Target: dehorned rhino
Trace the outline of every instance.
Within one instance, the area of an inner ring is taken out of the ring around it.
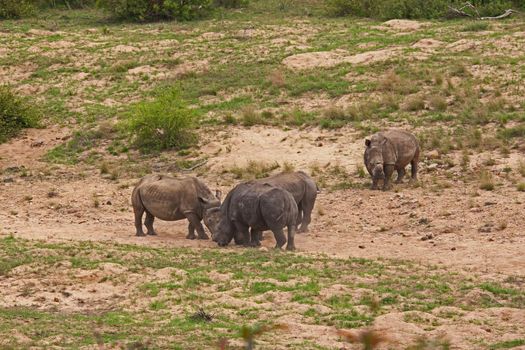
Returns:
[[[134,189],[131,197],[135,218],[136,236],[144,236],[142,221],[143,214],[146,213],[144,224],[146,226],[148,235],[156,235],[153,224],[155,218],[168,221],[174,221],[186,218],[189,222],[188,229],[187,239],[195,239],[195,230],[197,230],[199,240],[208,238],[200,221],[206,216],[209,209],[220,206],[220,193],[218,190],[215,196],[206,185],[200,180],[194,177],[176,178],[164,175],[147,175],[141,179]]]
[[[405,173],[405,168],[410,162],[411,166],[411,181],[417,180],[417,175],[420,150],[418,141],[414,135],[408,132],[401,130],[392,130],[384,132],[380,132],[373,135],[365,141],[366,148],[364,154],[364,162],[366,167],[372,178],[372,189],[377,189],[378,180],[383,180],[383,190],[390,189],[390,179],[395,169],[398,174],[396,183],[401,183]]]
[[[292,195],[287,191],[269,184],[259,183],[254,181],[240,184],[230,191],[219,209],[209,210],[219,218],[218,223],[212,231],[213,239],[220,246],[227,246],[238,232],[242,237],[242,242],[247,246],[256,246],[260,244],[260,233],[265,230],[271,230],[275,236],[276,248],[280,248],[287,242],[287,250],[295,250],[294,239],[298,212],[297,205]],[[283,227],[287,227],[287,239],[283,232]]]
[[[266,183],[283,189],[289,192],[293,196],[298,208],[297,226],[302,225],[298,228],[298,232],[307,232],[311,219],[311,214],[315,204],[318,190],[316,183],[312,178],[302,171],[295,172],[285,172],[261,179],[255,181],[259,183]]]

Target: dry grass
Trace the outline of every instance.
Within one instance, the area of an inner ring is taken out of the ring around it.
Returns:
[[[269,74],[268,78],[269,82],[274,86],[280,88],[284,87],[286,84],[284,73],[280,70],[274,70]]]
[[[425,107],[425,103],[423,97],[419,95],[412,95],[407,98],[403,107],[404,110],[407,111],[412,112],[416,112],[424,109]]]
[[[246,180],[255,179],[261,178],[269,176],[272,171],[277,169],[281,166],[276,162],[272,163],[268,163],[257,161],[252,160],[244,167],[235,166],[223,172],[228,173],[232,173],[236,179],[242,179]]]
[[[435,95],[429,98],[429,105],[431,109],[436,111],[440,111],[442,112],[446,110],[448,106],[448,104],[445,98],[439,95]]]
[[[479,188],[483,190],[489,191],[493,191],[495,189],[495,185],[492,173],[486,170],[482,170],[480,174],[479,184]]]

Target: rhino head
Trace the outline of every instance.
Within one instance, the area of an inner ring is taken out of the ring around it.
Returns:
[[[213,238],[215,234],[220,217],[220,212],[221,198],[222,194],[220,190],[217,190],[214,199],[209,200],[201,198],[198,199],[202,202],[203,208],[203,221],[205,225],[211,233]]]
[[[226,246],[230,243],[234,236],[235,232],[232,223],[228,220],[227,215],[223,215],[221,208],[217,207],[207,210],[203,219],[204,222],[210,231],[212,236],[212,240],[218,243],[219,246]]]
[[[384,166],[383,152],[383,148],[387,141],[387,139],[378,135],[375,135],[371,138],[365,140],[365,144],[367,148],[368,156],[368,164],[365,164],[370,171],[374,179],[384,179],[384,171],[383,164]]]

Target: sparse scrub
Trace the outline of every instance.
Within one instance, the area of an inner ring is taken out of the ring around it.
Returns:
[[[414,112],[422,110],[425,108],[425,103],[421,95],[413,95],[409,96],[405,102],[404,106],[403,106],[406,111]]]
[[[250,105],[242,108],[241,115],[243,125],[246,126],[251,126],[259,124],[263,124],[264,121],[261,114],[257,112],[254,106]]]
[[[455,5],[457,2],[449,0],[325,0],[329,14],[336,16],[352,15],[356,16],[378,18],[382,19],[403,18],[413,19],[416,18],[441,18],[447,15],[448,8],[447,5]],[[519,0],[514,1],[506,0],[499,0],[493,1],[477,0],[470,2],[475,5],[481,16],[489,16],[498,15],[514,5],[519,6],[524,6]],[[470,8],[465,11],[475,14]]]
[[[464,32],[470,32],[485,31],[489,29],[490,29],[490,24],[486,22],[477,21],[466,24],[460,30]]]
[[[38,127],[40,117],[38,113],[34,108],[27,100],[17,96],[17,94],[9,87],[4,85],[0,85],[0,143],[4,142],[10,138],[17,135],[22,128]]]
[[[518,171],[522,177],[525,177],[525,162],[521,161],[520,161],[518,165]]]
[[[282,71],[280,70],[275,70],[271,72],[268,78],[268,79],[273,86],[280,88],[286,86],[285,77]]]
[[[518,182],[517,189],[517,190],[521,192],[525,192],[525,182],[520,182],[519,184]]]
[[[429,104],[430,106],[433,110],[442,112],[446,110],[448,106],[447,102],[445,98],[439,95],[433,95],[429,100]]]
[[[121,19],[137,21],[143,21],[167,19],[190,20],[205,16],[211,9],[212,5],[212,0],[187,0],[183,1],[175,0],[165,0],[159,3],[153,0],[99,0],[97,5],[109,11],[116,17]]]
[[[169,88],[163,91],[152,101],[139,103],[133,107],[132,111],[127,121],[122,124],[124,128],[133,138],[133,142],[141,151],[146,152],[159,151],[169,149],[183,149],[191,146],[197,141],[196,136],[193,132],[197,117],[196,113],[188,108],[186,103],[181,97],[178,88]]]
[[[35,14],[36,10],[33,1],[23,0],[0,0],[0,19],[18,19],[23,17],[27,17]]]
[[[492,191],[495,189],[495,185],[494,180],[492,175],[489,171],[485,170],[482,170],[480,174],[479,187],[480,189],[488,191]]]
[[[270,172],[280,167],[277,162],[269,164],[267,163],[255,161],[251,160],[245,167],[240,167],[236,166],[232,168],[225,171],[234,174],[235,178],[240,179],[254,179],[266,177],[270,175]]]

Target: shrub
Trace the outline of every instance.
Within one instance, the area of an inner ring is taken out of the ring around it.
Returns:
[[[325,0],[328,11],[331,15],[340,16],[350,15],[385,19],[400,18],[439,18],[445,16],[448,11],[448,5],[460,7],[465,1],[453,0]],[[489,16],[502,14],[505,10],[514,6],[521,7],[524,5],[522,0],[475,0],[470,2],[476,7],[481,16]]]
[[[97,0],[98,6],[110,11],[118,18],[136,21],[143,21],[165,19],[192,20],[203,16],[211,9],[213,0]]]
[[[38,127],[39,118],[40,117],[37,111],[27,103],[25,99],[18,96],[12,91],[10,87],[0,85],[0,143],[4,142],[10,138],[17,135],[22,128]]]
[[[35,2],[39,3],[38,4],[38,6],[43,8],[47,7],[58,8],[56,7],[65,8],[85,8],[94,5],[96,1],[94,0],[40,0]]]
[[[196,113],[188,108],[186,103],[181,97],[178,88],[171,88],[160,93],[155,100],[152,101],[139,103],[133,107],[129,118],[124,125],[127,130],[132,136],[134,145],[144,152],[158,151],[168,149],[181,149],[186,148],[192,145],[196,142],[196,137],[192,130],[194,126],[197,117]]]
[[[0,19],[16,19],[29,16],[34,14],[35,8],[31,1],[25,0],[0,0]]]
[[[215,0],[214,3],[216,6],[228,8],[237,8],[242,7],[247,5],[249,1],[247,0]]]

